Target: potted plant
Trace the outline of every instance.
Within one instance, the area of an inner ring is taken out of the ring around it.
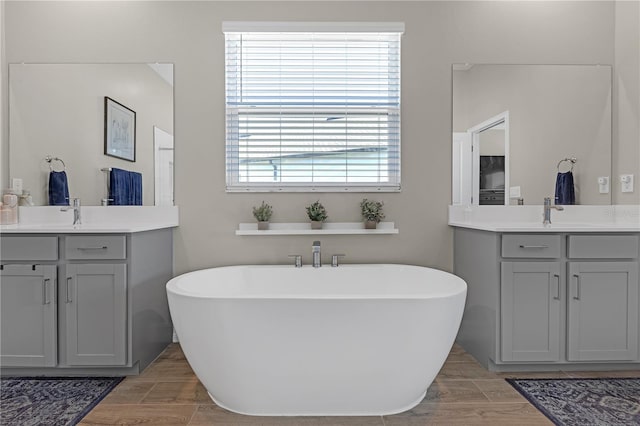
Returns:
[[[317,201],[306,207],[306,211],[308,216],[311,221],[311,229],[322,229],[322,225],[324,221],[328,218],[327,212],[324,206],[318,201]]]
[[[253,207],[253,214],[258,222],[258,230],[267,230],[269,227],[269,222],[273,212],[272,206],[262,201],[261,205],[257,207]]]
[[[382,210],[384,203],[364,198],[360,204],[361,209],[361,213],[364,221],[365,229],[376,229],[377,225],[385,216]]]

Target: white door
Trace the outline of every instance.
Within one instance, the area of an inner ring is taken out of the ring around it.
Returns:
[[[481,133],[493,129],[499,129],[503,131],[503,146],[501,150],[504,157],[504,204],[509,206],[509,188],[510,182],[509,159],[509,111],[505,111],[467,130],[471,136],[472,154],[472,196],[473,204],[480,205],[480,158],[482,154]]]
[[[155,192],[155,206],[170,206],[174,205],[174,184],[173,180],[174,172],[173,168],[174,150],[173,136],[158,127],[154,126],[154,162],[155,178],[154,182]]]
[[[452,179],[453,195],[452,204],[459,204],[468,205],[472,204],[472,153],[471,134],[466,132],[461,132],[457,133],[453,133],[453,154]]]

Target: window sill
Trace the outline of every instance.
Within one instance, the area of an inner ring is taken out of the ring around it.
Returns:
[[[318,230],[312,230],[309,221],[302,223],[270,223],[268,230],[257,230],[257,223],[239,223],[239,229],[235,231],[235,235],[252,236],[279,235],[379,235],[398,234],[399,230],[395,226],[394,222],[379,222],[377,229],[365,229],[363,222],[330,222],[324,223],[323,228]]]

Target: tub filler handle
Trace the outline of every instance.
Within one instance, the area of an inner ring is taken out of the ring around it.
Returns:
[[[288,255],[289,258],[294,258],[294,266],[297,268],[301,268],[302,266],[302,256],[300,255],[295,254],[293,255]]]
[[[318,268],[322,266],[321,257],[321,242],[319,241],[314,241],[312,245],[312,265],[314,268]]]
[[[343,254],[333,254],[332,257],[331,266],[334,267],[338,267],[339,265],[339,259],[340,257],[344,257],[347,255]]]

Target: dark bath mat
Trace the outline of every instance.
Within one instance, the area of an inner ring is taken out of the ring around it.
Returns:
[[[559,426],[578,426],[593,425],[612,426],[640,425],[640,378],[600,378],[596,379],[506,379],[509,383],[555,424]]]
[[[113,389],[125,377],[9,377],[0,379],[0,424],[16,426],[42,426],[46,425],[65,426],[75,425]]]

